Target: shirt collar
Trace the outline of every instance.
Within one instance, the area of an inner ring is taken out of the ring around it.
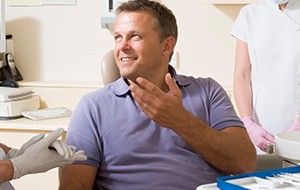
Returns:
[[[111,88],[113,93],[117,96],[121,96],[124,95],[130,91],[129,87],[124,78],[122,77],[120,78],[116,81],[111,84]]]
[[[169,71],[173,79],[175,79],[176,82],[179,87],[186,86],[188,86],[190,83],[190,81],[185,77],[180,76],[182,75],[178,75],[173,67],[169,65]]]
[[[130,92],[129,85],[127,83],[125,78],[121,77],[116,81],[111,84],[111,88],[113,92],[116,96],[122,96]],[[169,65],[169,71],[173,79],[175,79],[176,82],[179,87],[179,88],[183,86],[187,86],[191,83],[184,77],[180,77],[180,75],[178,75],[173,67]]]

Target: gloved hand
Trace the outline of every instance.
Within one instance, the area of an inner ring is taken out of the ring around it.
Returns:
[[[20,155],[11,159],[14,169],[14,174],[13,179],[16,179],[28,174],[38,173],[45,172],[53,168],[62,166],[73,163],[74,161],[78,160],[82,161],[87,159],[83,151],[77,151],[76,153],[74,147],[68,146],[65,142],[56,140],[63,134],[64,130],[60,128],[51,133],[46,137],[38,141],[25,149],[23,153]]]
[[[76,147],[69,145],[67,145],[64,141],[60,140],[57,140],[53,142],[49,147],[51,149],[57,151],[58,154],[66,159],[67,159],[73,155],[76,151]],[[80,152],[84,152],[82,151],[77,151]]]
[[[60,140],[56,140],[48,147],[53,148],[60,154],[60,155],[66,158],[70,157],[76,150],[76,147],[72,146],[69,146],[65,143]],[[16,149],[11,149],[7,154],[8,159],[16,157],[20,155],[29,147],[44,138],[45,135],[44,132],[33,137],[28,141],[24,144],[22,146],[20,150]]]
[[[300,131],[300,116],[296,116],[297,119],[295,121],[292,125],[287,131]]]
[[[40,133],[42,134],[39,134],[33,137],[25,143],[22,146],[20,150],[18,149],[13,149],[13,148],[7,153],[7,157],[10,158],[8,159],[16,157],[22,154],[23,154],[23,153],[27,148],[44,138],[45,134],[44,133]]]
[[[300,123],[297,121],[295,121],[292,125],[287,131],[300,131]]]
[[[242,120],[253,143],[263,151],[266,152],[268,151],[268,146],[266,145],[273,144],[274,144],[274,136],[269,133],[261,126],[255,123],[253,119],[252,118],[248,116],[249,117],[244,117]]]

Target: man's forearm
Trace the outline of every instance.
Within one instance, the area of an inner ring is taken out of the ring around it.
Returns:
[[[184,141],[188,144],[197,152],[207,161],[214,166],[225,172],[233,174],[244,173],[254,171],[255,167],[256,152],[254,147],[251,141],[248,136],[247,132],[243,128],[237,127],[229,127],[221,131],[217,131],[208,126],[207,124],[197,118],[191,119],[187,126],[181,130],[175,131],[178,135],[182,137]]]

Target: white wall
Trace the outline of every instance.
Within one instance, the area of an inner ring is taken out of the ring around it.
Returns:
[[[207,77],[212,77],[226,87],[231,87],[233,80],[233,72],[235,48],[235,40],[229,33],[235,19],[242,5],[219,5],[203,4],[196,0],[177,1],[173,0],[164,0],[165,4],[172,9],[177,18],[179,29],[179,40],[176,48],[180,54],[180,68],[178,72],[189,75]]]
[[[14,50],[16,63],[23,75],[25,81],[62,81],[97,82],[101,83],[100,74],[100,62],[102,57],[106,52],[114,47],[112,36],[108,30],[101,28],[100,23],[101,0],[77,0],[77,5],[73,6],[52,6],[30,7],[8,7],[8,0],[6,0],[6,21],[7,33],[13,34],[14,42]],[[216,6],[208,4],[203,4],[196,0],[163,0],[161,1],[171,8],[177,17],[179,29],[179,40],[176,48],[179,53],[179,67],[178,72],[183,74],[206,77],[211,76],[225,86],[232,86],[232,76],[234,60],[234,51],[235,41],[229,34],[230,29],[237,14],[241,6],[237,5],[228,5]]]

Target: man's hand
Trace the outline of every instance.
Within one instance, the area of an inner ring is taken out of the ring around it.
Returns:
[[[14,180],[28,174],[38,173],[45,172],[53,168],[62,166],[73,163],[74,161],[78,160],[82,161],[87,159],[83,151],[77,151],[76,153],[74,147],[68,146],[65,142],[56,140],[63,134],[64,130],[60,128],[51,133],[46,137],[39,140],[27,147],[22,154],[18,156],[11,159],[14,169]]]
[[[259,125],[255,123],[253,119],[250,117],[244,117],[242,120],[253,143],[263,151],[266,152],[268,151],[268,146],[266,145],[273,144],[274,144],[274,136],[269,133],[263,128]]]
[[[132,95],[139,105],[141,109],[148,117],[154,121],[159,125],[164,127],[173,129],[178,125],[186,123],[190,117],[190,113],[183,107],[182,102],[182,95],[181,91],[174,80],[172,79],[170,74],[168,73],[165,78],[167,84],[169,89],[169,93],[166,93],[156,86],[147,80],[140,77],[136,80],[137,84],[132,83],[130,87]]]

